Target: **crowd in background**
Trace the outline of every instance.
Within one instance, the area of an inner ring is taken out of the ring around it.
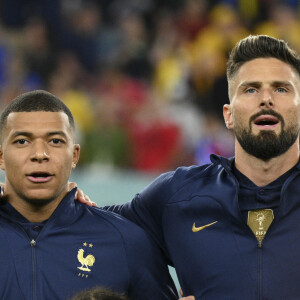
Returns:
[[[129,169],[145,172],[160,172],[173,169],[180,165],[201,164],[208,162],[210,152],[228,157],[233,155],[234,146],[232,133],[225,128],[222,118],[222,107],[228,100],[225,70],[228,53],[238,40],[251,34],[266,34],[287,40],[291,46],[300,52],[300,11],[298,1],[249,0],[50,0],[0,0],[0,110],[19,93],[35,89],[44,89],[56,95],[67,104],[73,113],[77,124],[77,138],[82,147],[80,166],[92,164]]]

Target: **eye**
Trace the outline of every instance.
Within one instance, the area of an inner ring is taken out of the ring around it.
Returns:
[[[286,93],[287,91],[285,88],[279,87],[276,89],[277,92],[282,93]]]
[[[15,140],[14,143],[14,144],[23,145],[27,144],[29,142],[27,140],[23,139],[17,139],[19,140]]]
[[[51,144],[58,145],[66,143],[64,141],[64,140],[57,138],[53,138],[55,139],[51,139],[50,142]]]
[[[252,94],[256,93],[256,89],[254,88],[248,88],[248,90],[247,88],[245,92],[251,94]]]

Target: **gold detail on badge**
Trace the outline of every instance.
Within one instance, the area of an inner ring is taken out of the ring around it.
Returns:
[[[80,270],[89,272],[92,270],[88,267],[92,267],[94,265],[95,261],[95,257],[91,254],[90,254],[85,257],[84,256],[84,249],[79,249],[78,251],[77,258],[81,265],[81,266],[77,268],[80,269]]]
[[[248,211],[248,226],[249,226],[259,242],[263,241],[267,231],[269,228],[274,218],[273,210],[271,209],[261,209],[263,210],[258,210]]]

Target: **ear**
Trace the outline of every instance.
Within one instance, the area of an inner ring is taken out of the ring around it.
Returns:
[[[233,124],[232,113],[232,109],[230,104],[225,104],[223,107],[223,115],[225,122],[227,128],[229,129],[233,129]]]
[[[72,165],[72,169],[74,169],[75,168],[80,156],[80,145],[78,144],[74,144],[73,147],[73,154]]]

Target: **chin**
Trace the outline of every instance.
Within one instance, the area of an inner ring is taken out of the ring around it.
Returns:
[[[258,136],[263,133],[263,134],[270,133],[268,134],[273,134],[277,135],[277,136],[281,134],[281,129],[280,131],[275,129],[261,129],[259,130],[255,130],[257,131],[253,134],[257,136]]]
[[[50,198],[42,198],[32,197],[28,196],[30,197],[24,197],[24,200],[28,203],[35,206],[44,206],[54,201],[56,199]]]
[[[29,192],[23,195],[23,197],[22,197],[26,202],[36,206],[43,206],[57,199],[57,194],[51,193],[51,191],[44,191],[46,190],[41,191],[35,190],[36,191]]]

